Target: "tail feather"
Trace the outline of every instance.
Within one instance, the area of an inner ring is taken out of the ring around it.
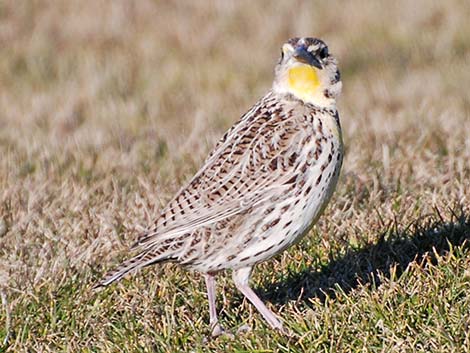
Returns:
[[[160,258],[156,258],[153,256],[149,256],[149,253],[143,253],[125,261],[115,269],[108,272],[106,274],[98,283],[93,286],[93,289],[97,289],[101,287],[105,287],[109,285],[114,282],[119,280],[127,274],[135,271],[143,267],[159,262],[163,261],[165,260]]]

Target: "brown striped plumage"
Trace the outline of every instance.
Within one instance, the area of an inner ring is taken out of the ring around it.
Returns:
[[[232,269],[235,283],[274,328],[282,329],[282,325],[247,285],[252,267],[285,249],[305,235],[319,217],[334,190],[342,162],[343,150],[339,120],[335,100],[342,88],[335,60],[328,52],[326,46],[322,41],[312,38],[293,38],[284,45],[281,60],[277,66],[273,88],[222,137],[199,171],[185,187],[181,189],[148,230],[140,236],[132,249],[136,255],[105,276],[97,286],[105,286],[119,279],[128,272],[159,262],[172,261],[205,274],[208,290],[211,322],[214,334],[219,334],[214,299],[214,275],[221,270]]]

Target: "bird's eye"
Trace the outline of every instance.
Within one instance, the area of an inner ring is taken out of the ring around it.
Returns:
[[[279,64],[283,62],[285,54],[284,50],[281,50],[281,53],[280,58],[278,64],[279,62]]]
[[[328,55],[328,48],[326,47],[322,47],[324,48],[321,48],[317,55],[321,59],[325,59]]]

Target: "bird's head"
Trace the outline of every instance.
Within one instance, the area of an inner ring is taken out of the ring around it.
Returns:
[[[275,77],[273,85],[273,90],[278,93],[289,93],[307,103],[310,103],[320,107],[334,107],[336,103],[336,99],[340,94],[342,85],[336,59],[330,54],[327,45],[321,40],[314,38],[292,38],[285,43],[282,47],[281,56],[280,60],[275,70]]]

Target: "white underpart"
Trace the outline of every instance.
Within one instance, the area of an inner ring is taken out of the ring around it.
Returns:
[[[300,197],[301,201],[293,208],[293,203],[297,200],[295,196],[296,188],[289,195],[285,187],[265,193],[263,199],[253,211],[249,217],[262,220],[257,229],[252,229],[252,223],[248,222],[241,226],[222,252],[215,253],[202,264],[194,268],[200,271],[215,271],[226,268],[241,268],[253,263],[253,258],[257,259],[256,263],[264,261],[280,252],[299,240],[308,232],[318,219],[329,200],[335,188],[338,179],[341,159],[338,162],[338,155],[343,153],[342,141],[332,116],[328,115],[322,120],[325,133],[330,136],[322,145],[322,152],[319,157],[307,170],[304,175],[305,182],[302,193],[311,185],[311,189],[307,197]],[[302,165],[307,161],[308,153],[316,148],[316,141],[313,137],[311,143],[301,150],[300,165]],[[285,213],[273,212],[267,216],[263,214],[268,204],[281,208],[285,206],[291,206]],[[266,231],[261,229],[264,224],[269,223],[280,216],[281,218],[277,224]],[[228,262],[226,256],[231,253],[239,253],[234,260]],[[332,161],[328,164],[328,157],[331,151],[331,141],[333,141]],[[243,245],[247,236],[251,238],[248,244]],[[322,174],[321,181],[316,185],[317,177]],[[288,222],[292,222],[290,227],[284,228]],[[321,166],[325,164],[326,168],[321,172]],[[247,257],[246,263],[239,260]],[[288,230],[291,234],[286,234]]]

